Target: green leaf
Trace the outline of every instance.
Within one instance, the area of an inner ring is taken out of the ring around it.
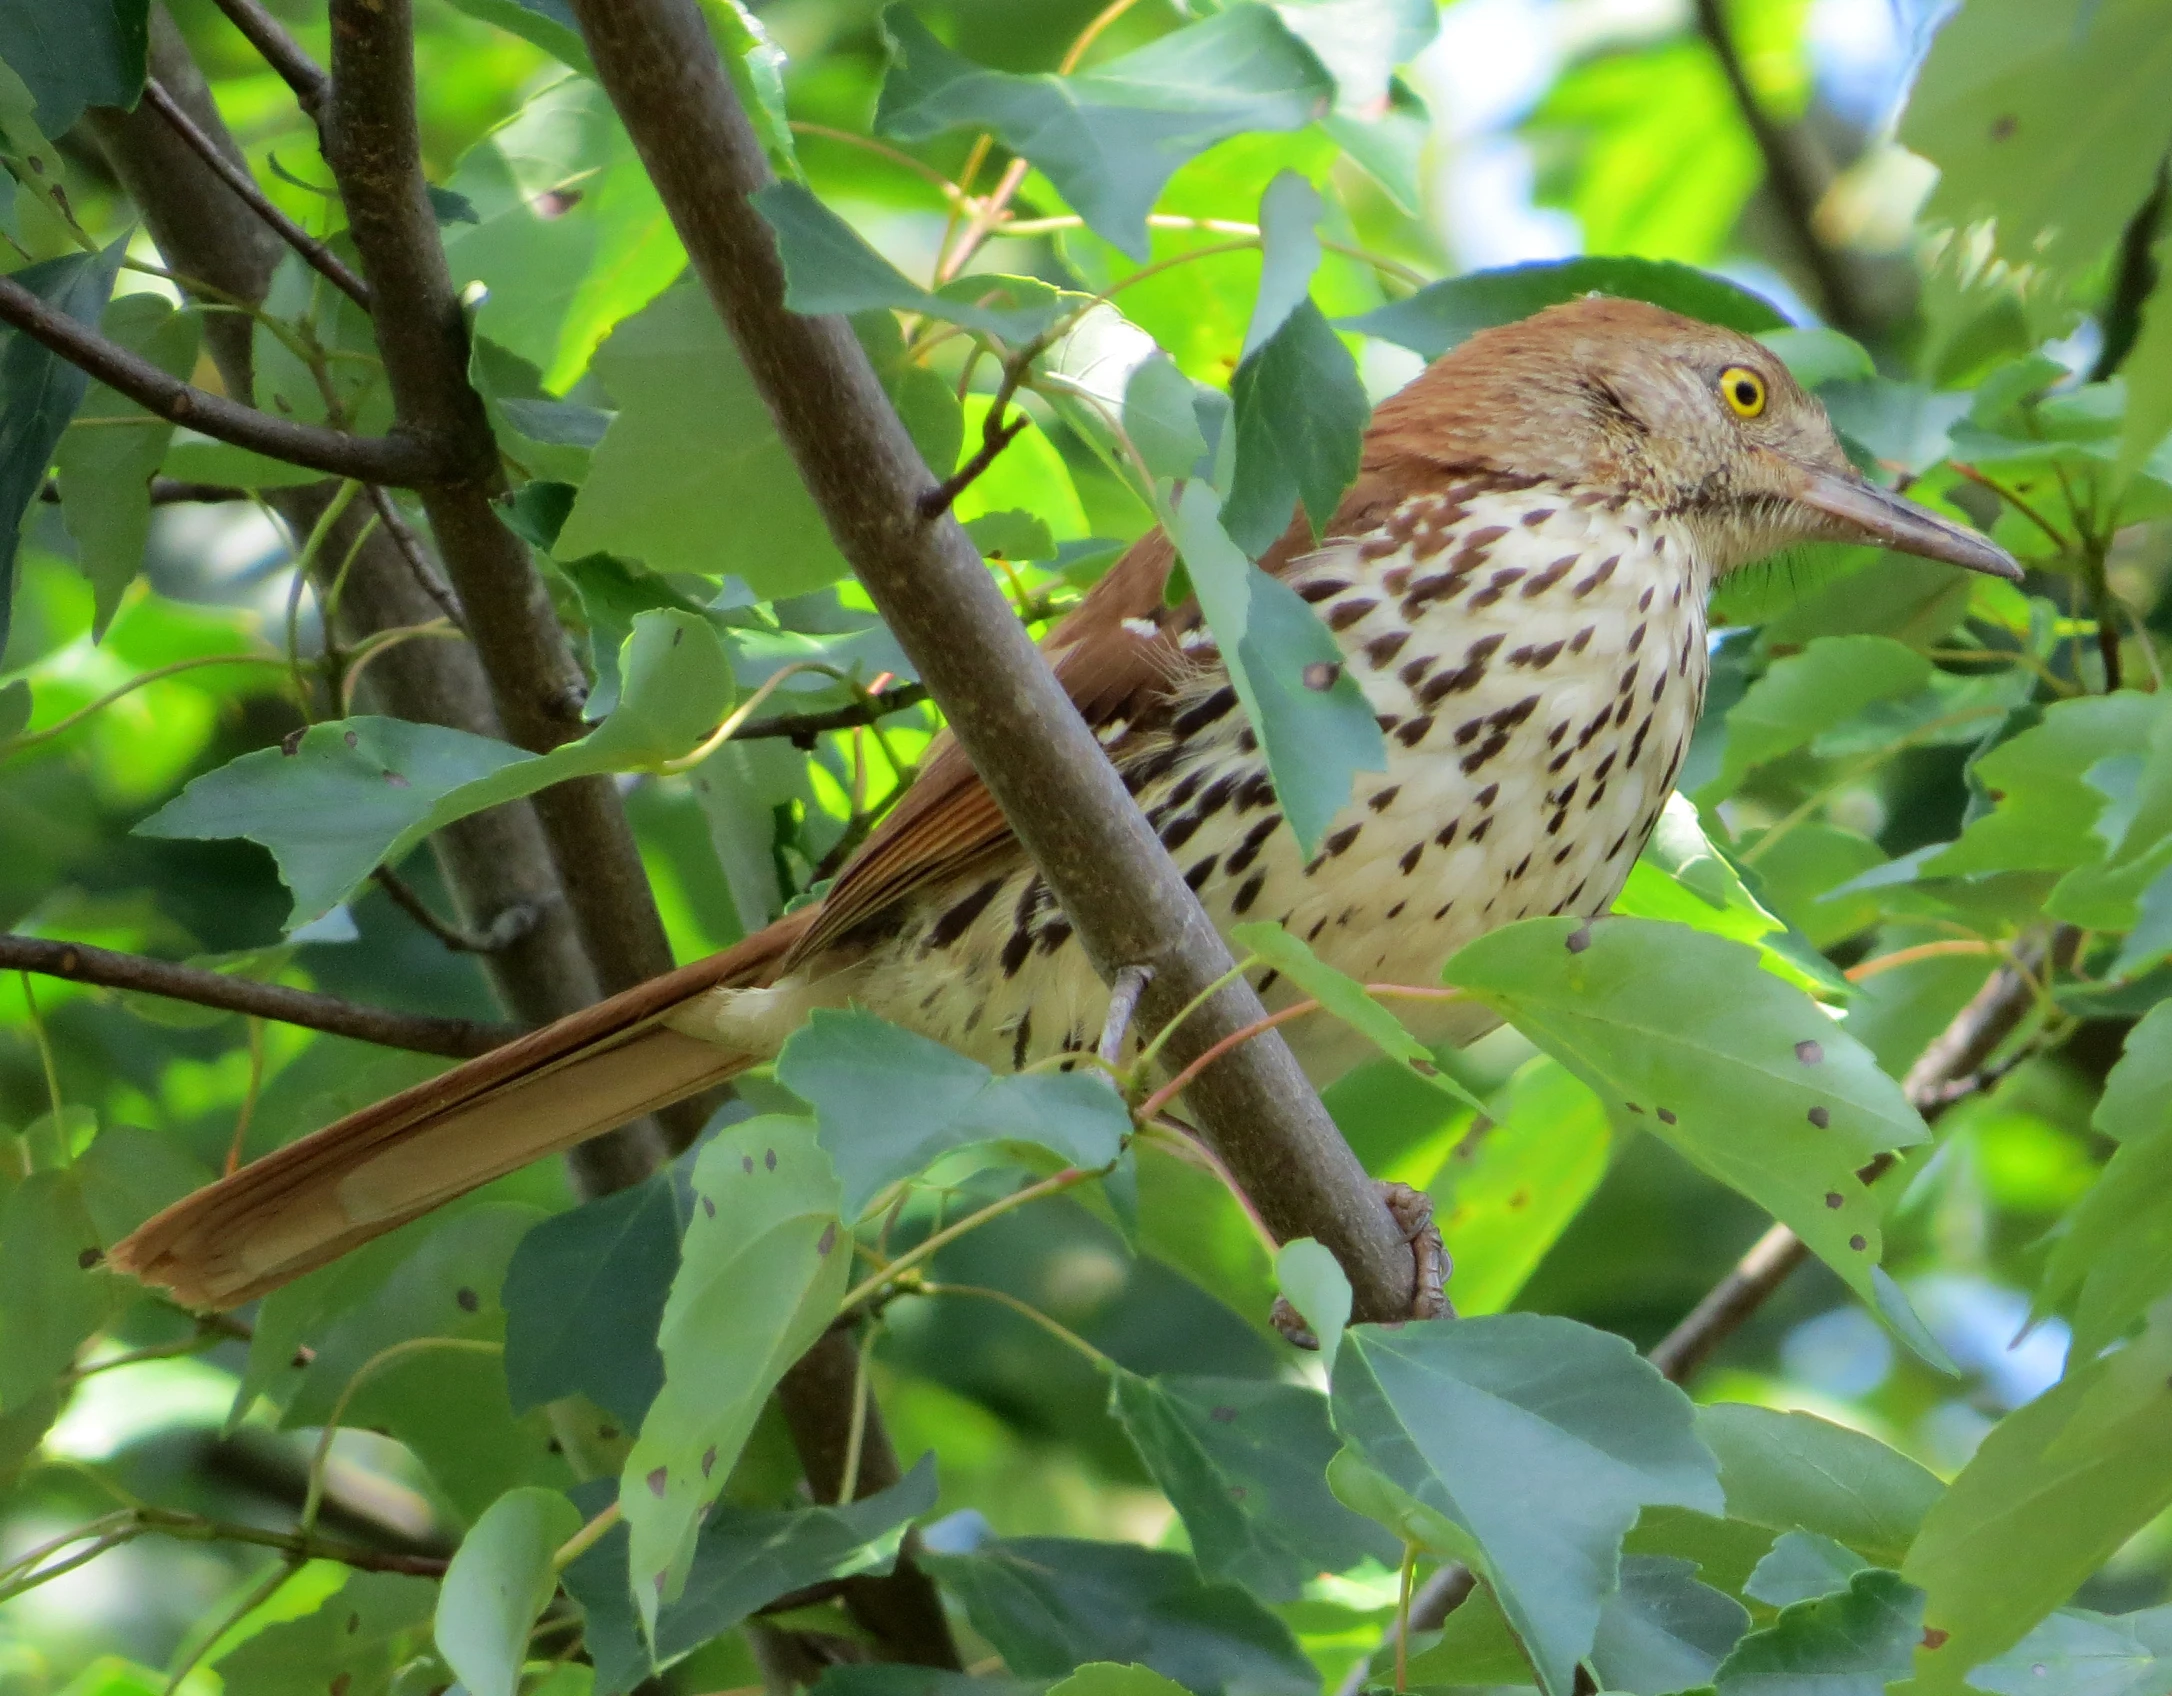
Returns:
[[[1901,143],[1939,166],[1939,180],[1922,216],[1962,226],[1991,215],[1998,254],[2012,263],[2071,269],[2097,258],[2149,191],[2158,162],[2172,143],[2172,114],[2160,96],[2172,68],[2172,39],[2153,0],[1977,0],[1940,29],[1915,83],[1900,130]]]
[[[1248,717],[1261,741],[1285,816],[1307,856],[1315,852],[1332,819],[1348,802],[1357,771],[1386,769],[1385,744],[1370,705],[1346,670],[1336,640],[1292,587],[1252,566],[1222,527],[1214,491],[1195,478],[1163,514]]]
[[[507,1394],[516,1412],[568,1395],[581,1394],[637,1427],[663,1381],[663,1362],[655,1340],[679,1261],[680,1218],[671,1180],[660,1175],[539,1223],[523,1238],[506,1271],[504,1290]]]
[[[722,1635],[777,1598],[827,1579],[890,1572],[910,1522],[932,1510],[936,1497],[935,1460],[931,1453],[896,1485],[848,1504],[822,1505],[785,1511],[758,1511],[719,1501],[701,1526],[684,1592],[657,1614],[654,1665],[667,1665]],[[583,1607],[585,1645],[595,1658],[598,1696],[630,1689],[651,1673],[652,1659],[635,1625],[633,1600],[626,1585],[628,1532],[616,1526],[567,1567],[562,1577],[568,1592]]]
[[[855,1220],[891,1185],[916,1175],[947,1153],[974,1145],[1045,1150],[1081,1170],[1100,1170],[1116,1161],[1131,1124],[1122,1100],[1102,1075],[1086,1072],[1001,1075],[931,1040],[858,1010],[820,1010],[786,1042],[777,1062],[777,1078],[814,1108],[820,1142],[838,1174],[844,1215]]]
[[[581,1528],[581,1514],[560,1492],[535,1488],[519,1488],[496,1499],[467,1533],[444,1575],[435,1613],[434,1639],[440,1654],[473,1696],[518,1696],[530,1632],[555,1593],[558,1579],[552,1563],[557,1548]]]
[[[89,105],[133,109],[145,85],[149,0],[76,0],[55,9],[36,0],[10,0],[0,6],[0,58],[23,80],[36,100],[36,126],[47,136],[59,136],[74,125]]]
[[[64,432],[54,452],[63,517],[78,546],[78,562],[94,589],[93,640],[103,636],[124,591],[139,570],[150,525],[149,480],[165,456],[174,426],[101,384],[92,384],[74,413],[77,423],[90,426]],[[170,375],[185,378],[195,369],[200,323],[193,313],[177,313],[157,294],[136,294],[115,302],[107,309],[103,329],[107,338],[146,358]]]
[[[1780,1537],[1744,1583],[1744,1595],[1779,1608],[1845,1591],[1856,1574],[1875,1565],[1844,1544],[1811,1532],[1791,1531]]]
[[[1713,1681],[1719,1696],[1881,1696],[1887,1684],[1906,1676],[1923,1621],[1924,1594],[1892,1572],[1871,1567],[1857,1573],[1844,1590],[1786,1607],[1772,1626],[1745,1636],[1719,1668]]]
[[[973,1626],[996,1650],[1014,1675],[1058,1678],[1089,1661],[1133,1661],[1164,1675],[1200,1696],[1315,1696],[1320,1678],[1281,1620],[1234,1584],[1205,1581],[1187,1556],[1130,1545],[1048,1537],[991,1540],[970,1556],[921,1556],[922,1564],[961,1601]]]
[[[967,522],[964,528],[984,557],[1021,561],[1054,560],[1058,548],[1044,519],[1023,509],[1011,508],[985,513]]]
[[[1663,1696],[1704,1686],[1750,1625],[1748,1612],[1736,1600],[1698,1581],[1695,1562],[1684,1558],[1626,1554],[1621,1561],[1620,1587],[1603,1605],[1591,1658],[1601,1689],[1641,1696]]]
[[[2172,1681],[2172,1609],[2160,1607],[2118,1617],[2079,1609],[2061,1609],[2044,1620],[2008,1652],[1970,1671],[1968,1685],[1996,1696],[2162,1696]]]
[[[739,577],[760,600],[808,593],[844,575],[847,570],[727,332],[700,287],[689,281],[669,289],[617,326],[595,354],[594,370],[620,408],[592,457],[587,479],[558,539],[557,553],[568,559],[599,552],[639,560],[655,572]],[[938,377],[899,359],[896,321],[884,312],[858,325],[890,394],[931,465],[956,457],[957,409]]]
[[[1144,1666],[1097,1662],[1080,1667],[1076,1673],[1050,1687],[1047,1696],[1139,1696],[1178,1696],[1184,1687]]]
[[[716,1500],[769,1392],[833,1319],[851,1273],[850,1239],[840,1220],[838,1182],[808,1120],[767,1114],[728,1127],[704,1148],[694,1168],[695,1203],[658,1339],[665,1363],[665,1384],[651,1406],[621,1476],[620,1498],[631,1533],[629,1551],[633,1590],[652,1634],[661,1606],[677,1598],[686,1581],[703,1512]]]
[[[1411,1653],[1406,1670],[1411,1689],[1515,1686],[1532,1688],[1532,1668],[1492,1592],[1481,1584],[1449,1615],[1434,1642]],[[1392,1658],[1389,1654],[1386,1666],[1376,1670],[1375,1683],[1383,1671],[1392,1679]]]
[[[1336,88],[1318,59],[1265,6],[1239,0],[1234,5],[1081,74],[1024,76],[986,69],[949,50],[905,8],[893,5],[882,17],[892,59],[875,116],[879,133],[911,142],[962,127],[986,129],[1039,169],[1096,233],[1139,260],[1148,255],[1145,218],[1174,170],[1215,142],[1248,131],[1288,131],[1302,128],[1327,108]]]
[[[1718,1404],[1698,1410],[1698,1432],[1717,1458],[1729,1517],[1784,1531],[1807,1530],[1848,1545],[1876,1564],[1893,1565],[1902,1558],[1943,1488],[1938,1478],[1913,1460],[1862,1433],[1806,1413],[1738,1404]]]
[[[1261,278],[1242,348],[1242,357],[1250,357],[1274,338],[1297,308],[1309,301],[1312,280],[1323,255],[1315,229],[1327,210],[1316,188],[1299,174],[1286,170],[1276,174],[1262,198],[1259,218],[1262,240]]]
[[[2140,331],[2120,370],[2127,391],[2120,464],[2123,471],[2131,472],[2147,462],[2172,432],[2172,291],[2162,287],[2162,279],[2172,272],[2172,233],[2160,236],[2152,255],[2160,283],[2142,306]]]
[[[2145,750],[2159,702],[2132,690],[2113,694],[2060,701],[2044,709],[2043,722],[2009,739],[1973,763],[1973,777],[1996,801],[1991,810],[1973,819],[1955,844],[1923,863],[1923,875],[1944,877],[1983,871],[2062,870],[2103,859],[2106,846],[2093,827],[2107,800],[2085,776],[2113,752]]]
[[[1867,351],[1854,339],[1834,329],[1789,329],[1766,331],[1757,338],[1780,357],[1801,387],[1814,392],[1829,383],[1844,381],[1867,381],[1876,377],[1876,369]]]
[[[1306,943],[1272,922],[1255,922],[1231,928],[1230,937],[1247,953],[1254,954],[1324,1006],[1324,1010],[1345,1023],[1428,1085],[1482,1113],[1486,1105],[1438,1066],[1423,1043],[1410,1033],[1387,1007],[1372,998],[1361,983],[1320,960]]]
[[[17,1182],[0,1208],[0,1287],[8,1296],[0,1314],[0,1411],[18,1410],[69,1367],[79,1346],[113,1317],[121,1298],[113,1276],[99,1268],[104,1252],[75,1170],[37,1171]]]
[[[1645,302],[1752,335],[1788,328],[1785,316],[1760,296],[1712,274],[1676,262],[1617,257],[1540,262],[1470,273],[1426,286],[1405,299],[1338,323],[1340,327],[1391,341],[1434,360],[1483,328],[1514,322],[1545,308],[1596,292]]]
[[[0,331],[0,645],[8,636],[19,534],[26,513],[39,497],[57,445],[89,388],[85,373],[21,331]],[[11,274],[11,280],[84,328],[95,332],[105,311],[126,245],[124,239],[97,253],[80,253],[21,267]],[[0,8],[0,25],[13,14]]]
[[[1314,304],[1301,299],[1259,347],[1247,353],[1230,381],[1237,455],[1222,520],[1231,537],[1250,557],[1258,558],[1281,537],[1301,504],[1314,536],[1322,534],[1357,472],[1370,408],[1352,355]]]
[[[359,1696],[388,1689],[394,1671],[425,1643],[439,1586],[416,1576],[350,1572],[342,1585],[305,1616],[270,1623],[216,1658],[214,1664],[228,1696],[291,1696],[298,1690],[329,1690],[335,1683]]]
[[[1926,1646],[1915,1660],[1919,1696],[1957,1691],[1970,1668],[2010,1648],[2172,1499],[2172,1327],[2161,1309],[2140,1337],[2103,1358],[2073,1361],[2061,1383],[1996,1424],[1929,1514],[1901,1570],[1928,1593]]]
[[[1276,1253],[1274,1271],[1277,1289],[1305,1321],[1317,1339],[1323,1364],[1331,1370],[1354,1305],[1349,1281],[1331,1251],[1311,1237],[1303,1237],[1284,1243]]]
[[[1547,918],[1520,922],[1476,940],[1451,960],[1443,975],[1487,1004],[1591,1086],[1620,1123],[1649,1129],[1703,1169],[1773,1213],[1867,1298],[1879,1253],[1879,1201],[1857,1175],[1877,1154],[1927,1140],[1920,1118],[1870,1055],[1799,990],[1760,968],[1753,950],[1681,927],[1644,920]]]
[[[1725,754],[1720,774],[1697,793],[1699,806],[1709,806],[1735,791],[1751,769],[1799,748],[1829,728],[1844,723],[1873,702],[1914,694],[1927,686],[1933,673],[1930,662],[1911,648],[1881,635],[1820,636],[1800,653],[1776,661],[1728,713]]]
[[[685,267],[685,253],[631,142],[600,86],[585,77],[566,76],[548,84],[462,157],[447,186],[471,202],[476,220],[447,227],[443,238],[455,287],[481,283],[489,292],[475,313],[478,333],[534,366],[549,393],[562,394],[582,375],[601,341],[623,320],[647,307]],[[518,0],[488,0],[508,9]]]
[[[775,235],[786,276],[786,306],[802,315],[849,314],[886,308],[928,315],[1016,343],[1029,341],[1050,326],[1066,307],[1058,291],[1033,279],[975,275],[939,294],[913,283],[802,183],[779,181],[751,197]],[[989,293],[1007,293],[1014,303],[1007,307],[985,304]]]
[[[193,783],[136,829],[146,836],[191,839],[247,838],[269,848],[294,899],[288,929],[312,922],[352,895],[379,864],[396,863],[425,838],[452,821],[574,777],[645,768],[684,754],[712,731],[733,700],[734,681],[724,641],[709,619],[673,609],[638,614],[621,658],[622,694],[610,716],[589,735],[541,755],[443,726],[368,716],[313,725],[294,744],[247,754]]]
[[[1452,1271],[1451,1292],[1457,1312],[1470,1316],[1504,1311],[1582,1210],[1607,1172],[1614,1142],[1608,1115],[1591,1090],[1556,1062],[1541,1055],[1522,1068],[1493,1100],[1484,1132],[1461,1147],[1430,1183]]]
[[[1571,1690],[1576,1664],[1591,1652],[1603,1605],[1617,1587],[1620,1544],[1644,1506],[1670,1504],[1718,1514],[1723,1503],[1713,1460],[1695,1435],[1689,1401],[1622,1340],[1557,1317],[1517,1314],[1464,1320],[1415,1322],[1394,1330],[1357,1327],[1346,1338],[1332,1375],[1335,1426],[1355,1454],[1401,1491],[1457,1528],[1538,1670],[1542,1689],[1559,1696]]]
[[[1121,389],[1119,414],[1124,429],[1153,478],[1184,478],[1194,474],[1208,447],[1200,428],[1197,398],[1201,391],[1166,354],[1157,351],[1132,368]]]
[[[1438,30],[1438,8],[1428,0],[1286,0],[1272,9],[1290,33],[1309,46],[1335,80],[1337,112],[1376,121],[1390,103],[1393,70],[1409,63],[1433,40]]]
[[[76,1160],[72,1170],[80,1185],[83,1201],[100,1241],[108,1248],[167,1206],[214,1180],[214,1175],[179,1139],[126,1124],[108,1126]]]
[[[590,77],[594,74],[576,18],[564,0],[451,0],[460,11],[528,40],[576,71]]]
[[[1336,1500],[1326,1484],[1326,1468],[1339,1445],[1330,1427],[1326,1399],[1314,1390],[1294,1385],[1231,1378],[1141,1377],[1117,1367],[1111,1370],[1110,1413],[1121,1423],[1147,1469],[1184,1521],[1194,1557],[1207,1577],[1235,1581],[1267,1601],[1293,1602],[1320,1572],[1343,1572],[1368,1556],[1393,1564],[1398,1545]]]
[[[403,1347],[424,1338],[490,1344],[502,1338],[505,1320],[498,1293],[516,1246],[539,1217],[531,1206],[488,1202],[451,1215],[417,1238],[406,1239],[388,1277],[330,1321],[314,1339],[314,1354],[282,1410],[280,1425],[289,1430],[322,1424],[359,1375],[368,1373],[347,1402],[344,1418],[348,1426],[383,1430],[409,1447],[457,1512],[474,1517],[507,1490],[522,1484],[562,1484],[567,1473],[542,1413],[516,1418],[507,1398],[503,1369],[494,1349]]]
[[[2069,1358],[2087,1361],[2125,1333],[2172,1285],[2172,1067],[2172,1002],[2159,1002],[2127,1035],[2122,1056],[2109,1074],[2091,1124],[2120,1143],[2094,1183],[2056,1227],[2036,1303],[2037,1317],[2055,1310],[2071,1310],[2075,1322]]]

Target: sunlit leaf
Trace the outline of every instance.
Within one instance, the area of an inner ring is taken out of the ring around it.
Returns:
[[[2071,1607],[2051,1614],[2008,1652],[1970,1671],[1968,1685],[1996,1696],[2160,1696],[2172,1674],[2172,1609],[2159,1607],[2114,1617]]]
[[[694,1168],[695,1204],[658,1338],[665,1365],[665,1384],[648,1411],[620,1478],[620,1499],[630,1532],[628,1561],[642,1618],[652,1633],[662,1607],[682,1595],[703,1514],[717,1498],[769,1392],[833,1319],[851,1273],[850,1239],[839,1217],[838,1183],[809,1121],[769,1114],[729,1126],[705,1147]]]
[[[1723,1402],[1698,1410],[1698,1432],[1718,1459],[1729,1517],[1783,1531],[1807,1531],[1844,1543],[1877,1564],[1894,1564],[1903,1556],[1943,1488],[1936,1476],[1913,1460],[1869,1436],[1806,1413]]]
[[[1619,1123],[1648,1129],[1707,1171],[1784,1220],[1830,1265],[1867,1297],[1879,1253],[1881,1204],[1860,1174],[1878,1153],[1925,1141],[1921,1119],[1868,1053],[1799,990],[1759,968],[1753,950],[1685,927],[1624,918],[1584,922],[1561,918],[1523,921],[1478,939],[1450,961],[1445,977],[1489,1005],[1591,1086]]]
[[[520,1487],[495,1500],[465,1536],[443,1579],[436,1608],[434,1637],[439,1651],[472,1696],[518,1696],[531,1631],[558,1587],[552,1560],[559,1545],[581,1527],[581,1514],[560,1492]]]

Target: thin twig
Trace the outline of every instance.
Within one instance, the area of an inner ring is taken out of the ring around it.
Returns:
[[[387,1047],[462,1059],[484,1054],[521,1034],[516,1028],[478,1021],[437,1017],[362,1005],[324,994],[81,944],[0,933],[0,969],[13,969],[118,990],[133,991],[264,1018]]]
[[[1140,999],[1153,976],[1152,969],[1142,965],[1128,965],[1118,970],[1111,984],[1111,996],[1098,1049],[1099,1056],[1105,1064],[1113,1068],[1119,1064],[1121,1050]]]
[[[387,866],[378,866],[371,876],[396,905],[451,952],[486,954],[498,953],[530,934],[541,916],[532,906],[520,905],[502,911],[485,929],[478,931],[440,919],[419,894]]]
[[[464,631],[466,627],[457,597],[433,568],[420,538],[398,509],[397,504],[383,486],[369,485],[367,493],[381,523],[406,562],[417,583],[430,597],[454,626]]]
[[[1751,84],[1719,0],[1693,0],[1696,28],[1712,51],[1763,161],[1772,195],[1807,271],[1815,282],[1826,317],[1836,327],[1860,341],[1870,340],[1879,330],[1877,315],[1870,309],[1845,258],[1820,237],[1815,223],[1821,193],[1802,150],[1799,134],[1771,117]]]
[[[0,321],[26,334],[103,383],[161,417],[228,443],[327,474],[398,486],[420,486],[439,480],[452,470],[430,446],[398,429],[383,437],[355,436],[283,419],[196,388],[54,308],[12,277],[0,277]]]
[[[330,79],[325,71],[306,53],[278,20],[257,0],[214,0],[221,10],[293,92],[304,112],[314,119],[320,118]]]
[[[306,262],[367,312],[371,305],[367,285],[321,241],[311,235],[267,197],[251,173],[228,157],[154,77],[146,83],[144,98],[214,173]]]
[[[149,497],[152,506],[193,503],[222,503],[249,500],[249,491],[235,486],[204,483],[157,476],[150,480]],[[62,497],[57,479],[49,479],[40,490],[39,498],[47,504],[60,504]]]
[[[752,722],[737,729],[731,739],[739,742],[767,738],[782,738],[808,743],[820,733],[869,725],[879,719],[924,703],[928,698],[925,686],[916,683],[899,683],[869,695],[850,705],[825,711],[781,715]]]
[[[922,521],[931,521],[948,512],[957,497],[990,468],[1000,454],[1032,421],[1022,410],[1007,423],[1004,416],[1031,362],[1046,344],[1046,336],[1037,338],[1005,363],[1004,375],[984,419],[982,443],[973,456],[950,476],[918,497],[917,512]]]

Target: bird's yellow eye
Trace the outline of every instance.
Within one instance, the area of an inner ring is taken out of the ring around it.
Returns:
[[[1762,377],[1748,367],[1732,366],[1723,371],[1719,379],[1720,394],[1736,416],[1747,419],[1759,416],[1765,408],[1767,401],[1767,387]]]

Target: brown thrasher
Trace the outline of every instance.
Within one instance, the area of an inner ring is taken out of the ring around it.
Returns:
[[[1380,407],[1366,437],[1361,474],[1316,547],[1302,517],[1260,563],[1294,585],[1331,629],[1385,729],[1390,769],[1359,788],[1310,860],[1283,824],[1268,771],[1195,604],[1163,605],[1173,549],[1158,531],[1139,541],[1044,644],[1054,668],[1217,923],[1277,919],[1339,969],[1369,981],[1433,982],[1457,949],[1486,930],[1532,914],[1601,914],[1616,896],[1664,805],[1701,706],[1707,677],[1705,595],[1718,576],[1809,539],[1868,542],[2018,580],[2014,561],[1983,538],[1865,482],[1848,464],[1822,410],[1759,342],[1638,303],[1590,297],[1473,337]],[[237,1305],[491,1179],[762,1063],[815,1008],[853,1002],[1001,1068],[1094,1043],[1109,995],[965,758],[947,739],[907,797],[845,868],[826,898],[720,954],[603,1002],[307,1137],[172,1206],[116,1247],[111,1262],[201,1308]],[[1323,1082],[1357,1057],[1322,1019],[1293,1027],[1298,1057]],[[1452,1006],[1419,1034],[1429,1042],[1466,1040],[1484,1027]]]

